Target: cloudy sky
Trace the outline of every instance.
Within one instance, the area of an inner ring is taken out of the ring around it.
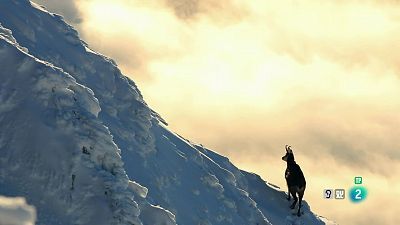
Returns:
[[[286,189],[283,174],[286,165],[280,159],[284,152],[284,144],[291,144],[308,181],[305,197],[315,211],[342,224],[395,224],[398,209],[396,197],[400,195],[400,182],[397,177],[400,170],[400,144],[397,140],[400,134],[400,50],[400,2],[393,0],[337,0],[333,1],[305,0],[248,1],[238,0],[106,0],[77,0],[55,1],[37,0],[49,9],[65,16],[66,20],[75,25],[84,39],[95,49],[115,59],[124,73],[137,83],[147,102],[169,122],[171,129],[193,141],[201,143],[230,158],[240,167],[260,174],[265,179]],[[321,197],[324,188],[340,188],[349,189],[353,183],[354,176],[363,176],[365,185],[369,192],[368,200],[360,204],[354,204],[349,201],[325,200]]]

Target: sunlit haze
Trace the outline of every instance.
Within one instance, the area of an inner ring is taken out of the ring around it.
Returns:
[[[114,59],[124,74],[133,79],[139,87],[147,103],[167,121],[172,130],[194,142],[202,144],[228,157],[239,167],[259,174],[266,180],[286,190],[284,175],[286,164],[281,159],[285,152],[284,144],[292,144],[297,162],[304,172],[307,180],[305,200],[309,202],[313,211],[343,225],[354,224],[396,224],[398,209],[396,197],[400,195],[400,182],[397,175],[400,170],[400,144],[397,140],[400,133],[400,50],[400,3],[396,1],[334,1],[290,0],[272,1],[254,0],[250,1],[228,0],[178,0],[140,1],[118,0],[114,1],[88,0],[66,1],[62,4],[40,0],[49,8],[65,15],[92,48]],[[343,188],[347,190],[351,187],[355,176],[362,176],[370,196],[358,205],[347,200],[323,200],[322,193],[325,188]]]

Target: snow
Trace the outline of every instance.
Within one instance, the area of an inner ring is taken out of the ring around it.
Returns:
[[[129,185],[129,187],[134,193],[142,198],[146,198],[148,191],[149,190],[145,187],[139,184],[134,181],[129,181],[128,187]]]
[[[161,207],[160,206],[146,205],[142,207],[142,213],[141,217],[145,224],[160,225],[175,225],[176,223],[175,217],[171,212],[167,211]]]
[[[133,193],[127,189],[129,180],[124,169],[118,148],[113,141],[108,129],[97,119],[97,115],[100,110],[97,100],[89,89],[76,83],[75,79],[58,68],[44,63],[21,51],[4,37],[0,37],[0,65],[2,69],[0,76],[2,94],[0,98],[7,102],[6,107],[1,109],[0,125],[6,132],[2,132],[2,146],[0,188],[1,194],[23,194],[38,207],[38,224],[48,224],[54,221],[79,224],[110,224],[120,220],[126,224],[140,224],[138,217],[140,211],[137,205],[133,200]],[[81,154],[82,148],[88,148],[89,154]],[[29,170],[29,176],[24,175]],[[52,204],[42,204],[48,201]],[[66,214],[63,209],[68,209]]]
[[[0,225],[34,225],[36,218],[35,208],[27,204],[24,198],[19,197],[15,197],[11,198],[11,197],[0,196]]]
[[[147,105],[135,83],[122,74],[113,60],[94,51],[80,39],[76,31],[59,16],[48,12],[37,5],[26,0],[0,1],[0,68],[0,125],[2,129],[0,135],[0,195],[24,196],[29,203],[35,205],[37,212],[37,224],[92,224],[179,225],[202,224],[225,225],[266,225],[307,224],[311,225],[328,224],[327,220],[312,213],[308,204],[304,202],[303,217],[297,218],[291,214],[284,192],[268,184],[257,175],[240,170],[225,157],[200,145],[196,145],[169,130],[167,122]]]

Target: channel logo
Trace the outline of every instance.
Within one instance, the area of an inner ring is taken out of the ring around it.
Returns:
[[[367,189],[363,186],[362,187],[363,182],[363,178],[361,176],[357,176],[355,177],[354,178],[354,186],[349,189],[348,194],[350,201],[355,203],[359,203],[365,200],[368,194],[368,193]],[[323,197],[326,199],[333,199],[342,200],[346,198],[346,193],[345,189],[324,189],[323,192]]]

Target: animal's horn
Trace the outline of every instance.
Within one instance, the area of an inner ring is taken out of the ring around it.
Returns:
[[[291,146],[288,146],[288,149],[291,153],[293,150],[291,148]]]
[[[288,145],[285,145],[285,149],[287,152],[288,148]]]

